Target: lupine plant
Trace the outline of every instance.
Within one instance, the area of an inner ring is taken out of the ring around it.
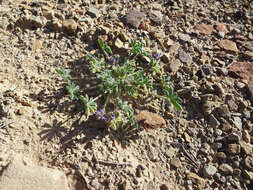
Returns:
[[[165,73],[160,63],[161,54],[153,54],[149,56],[141,43],[134,40],[131,41],[131,50],[129,58],[115,56],[111,48],[104,43],[102,39],[98,39],[98,44],[106,56],[104,61],[99,60],[91,54],[87,55],[90,65],[90,70],[100,82],[99,87],[101,96],[95,97],[89,97],[87,94],[83,95],[80,91],[79,86],[75,85],[71,80],[70,71],[62,68],[56,70],[65,81],[67,84],[66,88],[72,100],[79,100],[83,103],[87,119],[92,116],[100,120],[103,120],[108,127],[114,130],[123,125],[128,124],[139,127],[134,117],[134,111],[132,106],[134,101],[135,100],[144,96],[151,96],[173,104],[176,110],[181,111],[182,108],[180,104],[181,100],[173,90],[169,82],[169,78]],[[144,56],[149,57],[151,61],[144,67],[139,58]],[[99,105],[97,99],[104,98],[104,105]]]

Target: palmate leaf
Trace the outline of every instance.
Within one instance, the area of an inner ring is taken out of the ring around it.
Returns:
[[[75,83],[69,83],[66,87],[67,90],[70,95],[70,97],[73,101],[74,100],[78,99],[79,87],[80,86],[73,84]]]
[[[70,70],[66,69],[65,69],[61,67],[62,68],[57,68],[56,71],[65,81],[69,83],[70,79],[71,79]]]
[[[85,98],[84,96],[80,96],[81,101],[85,104],[86,108],[86,113],[87,117],[88,117],[96,112],[97,108],[97,105],[95,101],[96,99],[92,97],[88,98],[90,97],[86,94]]]
[[[104,64],[99,61],[94,57],[90,54],[87,55],[87,56],[91,63],[91,67],[92,73],[96,73],[101,71],[103,66],[103,65]]]
[[[100,37],[98,40],[98,43],[102,50],[104,50],[106,52],[110,55],[114,54],[113,53],[110,47],[104,43],[102,39]]]

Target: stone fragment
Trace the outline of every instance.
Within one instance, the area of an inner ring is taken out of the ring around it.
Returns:
[[[243,153],[247,155],[250,155],[252,153],[253,149],[253,145],[242,140],[240,140],[239,143],[241,147]]]
[[[199,33],[205,35],[211,35],[213,31],[213,26],[211,25],[204,24],[201,24],[197,25],[193,28]]]
[[[36,189],[45,190],[51,189],[58,190],[69,190],[67,179],[64,173],[58,170],[32,165],[26,161],[23,159],[21,155],[16,155],[13,161],[3,170],[1,175],[0,178],[0,184],[1,190],[10,190],[21,189],[32,190]],[[24,165],[24,160],[27,163],[25,164]]]
[[[200,79],[204,78],[212,74],[213,72],[212,66],[209,64],[204,64],[203,66],[202,64],[199,70],[196,74]]]
[[[226,160],[227,156],[226,155],[224,152],[217,152],[215,155],[216,158],[223,161]]]
[[[20,115],[24,115],[25,111],[26,110],[22,107],[18,109],[17,114]]]
[[[224,39],[225,40],[221,40],[219,43],[219,46],[224,49],[228,51],[237,52],[238,52],[238,50],[235,42],[234,42],[230,40]]]
[[[229,144],[228,147],[228,152],[232,155],[239,154],[241,150],[241,146],[238,144]]]
[[[169,38],[168,38],[164,40],[163,45],[164,47],[168,48],[173,45],[174,41]]]
[[[253,62],[236,62],[232,63],[229,67],[228,71],[229,71],[230,76],[237,78],[239,78],[247,80],[250,82],[253,82]]]
[[[250,169],[248,170],[253,171],[253,156],[251,155],[248,156],[244,159],[244,163],[247,169]]]
[[[150,29],[149,23],[146,21],[141,21],[139,27],[138,27],[140,30],[149,31]]]
[[[191,38],[188,34],[180,33],[178,37],[179,37],[179,39],[185,42],[190,42],[191,40]]]
[[[116,49],[120,49],[124,47],[124,43],[118,38],[114,41],[114,46]]]
[[[1,29],[6,30],[9,24],[9,22],[7,18],[1,18],[0,16],[0,28],[3,28]]]
[[[131,10],[126,14],[125,21],[126,23],[138,29],[140,24],[144,17],[145,16],[144,13],[141,12],[137,10]]]
[[[178,59],[175,59],[173,62],[168,65],[169,69],[172,73],[176,73],[178,71],[182,64]]]
[[[202,178],[195,173],[191,172],[187,175],[187,178],[191,180],[195,183],[200,185],[203,186],[205,185],[205,179]]]
[[[248,96],[251,102],[253,103],[253,81],[251,83],[250,81],[247,85]],[[253,79],[253,77],[251,78]],[[252,65],[253,65],[253,64],[252,63]]]
[[[75,21],[76,20],[71,19],[67,19],[63,21],[62,25],[64,30],[70,35],[75,35],[77,28],[78,25],[77,24]]]
[[[159,25],[162,25],[163,17],[162,13],[159,11],[153,11],[152,12],[151,11],[149,15],[151,22],[152,20],[155,24]]]
[[[246,143],[250,143],[250,139],[251,137],[248,131],[247,130],[243,130],[242,134],[242,138]]]
[[[252,181],[253,179],[253,172],[247,171],[248,170],[243,170],[243,173],[246,178]]]
[[[181,161],[177,158],[172,158],[172,161],[171,159],[170,163],[173,167],[177,168],[181,167]]]
[[[167,152],[166,150],[166,156],[169,158],[175,157],[174,156],[178,150],[176,148],[170,147],[169,148]]]
[[[211,127],[215,128],[220,125],[220,122],[217,120],[213,114],[212,113],[209,117],[209,122],[208,122]]]
[[[209,165],[205,165],[203,169],[203,172],[204,176],[209,177],[213,176],[217,171],[217,168],[211,164],[207,164]]]
[[[240,117],[233,117],[233,122],[236,127],[240,130],[242,129],[242,121]]]
[[[224,163],[220,165],[219,168],[220,172],[221,172],[226,175],[231,175],[233,172],[233,168],[229,165],[225,163]]]
[[[129,40],[129,38],[126,33],[121,31],[119,35],[120,39],[124,42],[128,42]]]
[[[53,29],[55,31],[61,31],[62,29],[62,23],[59,19],[55,18],[51,21],[50,25],[51,29]]]
[[[229,32],[225,24],[217,22],[215,23],[215,27],[218,33],[221,37],[223,37]]]
[[[2,6],[4,5],[0,6],[0,13],[6,13],[12,10],[10,8],[9,6]]]
[[[119,190],[131,190],[132,189],[129,181],[127,180],[124,181],[124,182],[119,185]]]
[[[184,138],[187,143],[191,143],[191,138],[189,134],[185,132],[184,133]]]
[[[163,184],[160,186],[160,190],[168,190],[171,189],[167,186],[169,185]]]
[[[94,7],[90,7],[87,12],[87,14],[88,14],[93,18],[99,18],[101,15],[100,10],[98,10],[98,9]]]
[[[187,64],[191,64],[192,62],[192,57],[188,54],[181,48],[179,48],[178,53],[180,61]]]
[[[158,3],[152,3],[150,4],[151,8],[152,8],[156,10],[161,10],[162,9],[162,5]]]
[[[160,116],[157,114],[146,111],[141,111],[135,118],[137,123],[142,126],[146,129],[150,129],[161,128],[165,127],[166,123],[164,119]]]

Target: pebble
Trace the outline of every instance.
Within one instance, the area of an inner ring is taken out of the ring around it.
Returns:
[[[65,29],[68,34],[71,35],[75,35],[77,28],[78,25],[77,24],[75,21],[76,20],[70,19],[66,19],[68,20],[64,20],[62,24],[63,29]]]
[[[87,12],[87,14],[88,14],[93,18],[99,18],[101,15],[100,10],[98,10],[98,9],[94,7],[90,7]]]
[[[182,63],[191,64],[192,62],[192,57],[188,54],[181,48],[179,48],[178,53],[180,61],[184,62]]]
[[[203,172],[204,176],[209,177],[213,176],[217,171],[217,168],[211,164],[207,164],[209,165],[205,165],[203,169]]]
[[[150,20],[154,22],[154,23],[158,25],[162,25],[163,19],[163,14],[159,11],[153,11],[149,13]]]
[[[225,163],[224,163],[219,166],[219,171],[225,175],[231,175],[233,172],[233,168],[229,165]]]
[[[239,154],[241,150],[241,146],[238,144],[229,144],[228,147],[228,152],[232,155]]]
[[[234,42],[230,40],[224,39],[225,40],[221,40],[219,43],[219,46],[224,49],[230,51],[234,52],[238,52],[238,50],[235,42]]]
[[[201,24],[197,25],[193,28],[199,33],[205,35],[211,35],[213,31],[213,26],[211,25],[204,24]]]
[[[181,161],[177,158],[173,158],[170,163],[173,167],[177,168],[181,167]]]
[[[252,153],[253,149],[253,145],[242,140],[240,140],[239,143],[243,152],[245,153],[243,154],[250,155]]]

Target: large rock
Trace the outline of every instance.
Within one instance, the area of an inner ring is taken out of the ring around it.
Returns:
[[[253,82],[253,62],[236,62],[232,63],[229,67],[228,72],[229,70],[229,73],[232,77],[239,78],[247,80],[251,82]]]
[[[0,189],[3,190],[50,190],[69,190],[67,179],[64,173],[58,170],[38,166],[26,163],[28,162],[24,160],[21,155],[17,155],[12,162],[8,165],[6,169],[4,169],[0,177]]]
[[[145,14],[137,10],[131,10],[126,14],[125,21],[126,23],[134,27],[135,28],[139,28],[140,24],[143,19],[145,15]]]

